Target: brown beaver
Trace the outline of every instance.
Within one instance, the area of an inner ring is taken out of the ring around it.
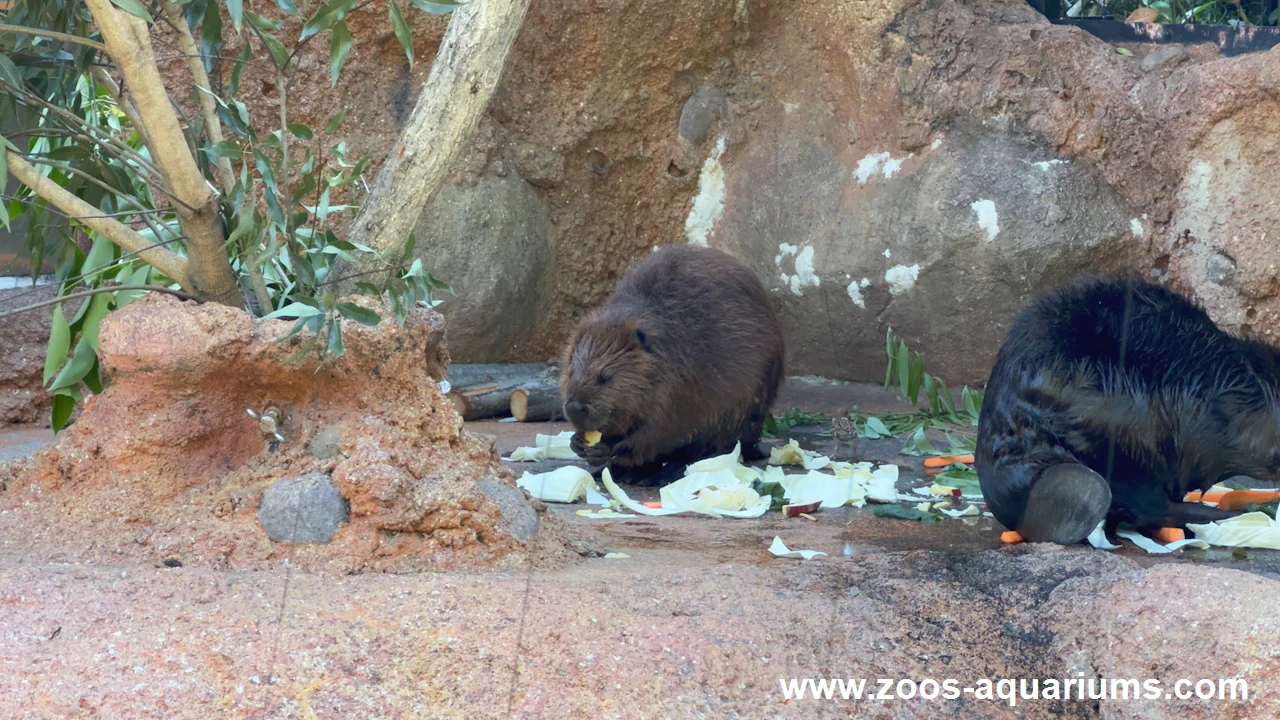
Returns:
[[[682,475],[686,465],[704,457],[730,452],[740,440],[745,461],[766,457],[759,446],[763,424],[784,376],[784,338],[761,280],[741,262],[718,250],[682,244],[661,249],[638,263],[626,274],[606,303],[582,322],[565,352],[561,382],[566,416],[576,429],[570,446],[598,472],[607,466],[614,478],[640,484],[655,484]],[[602,440],[584,448],[584,432],[600,431]]]

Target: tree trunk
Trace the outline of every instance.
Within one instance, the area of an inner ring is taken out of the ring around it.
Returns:
[[[180,224],[187,237],[189,291],[199,299],[244,308],[239,288],[224,247],[225,242],[216,195],[200,171],[188,146],[157,67],[146,22],[112,6],[110,0],[85,0],[102,35],[109,55],[123,76],[150,141],[148,147],[163,176]]]
[[[369,246],[384,256],[393,256],[412,232],[428,203],[432,200],[472,136],[498,84],[506,60],[528,8],[529,0],[472,0],[453,12],[430,72],[405,131],[385,162],[370,192],[349,229],[347,240]],[[340,286],[342,292],[350,292],[356,276],[385,267],[382,261],[367,254],[360,257],[360,266],[336,268],[332,276],[344,279]]]

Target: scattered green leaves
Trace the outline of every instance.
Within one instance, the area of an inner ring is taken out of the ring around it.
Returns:
[[[922,511],[917,508],[911,508],[893,504],[876,505],[874,512],[875,517],[926,522],[937,522],[941,520],[940,516],[929,512]]]
[[[331,71],[331,85],[336,85],[341,73],[341,69],[349,54],[352,43],[352,36],[345,22],[338,22],[331,31],[330,55]]]

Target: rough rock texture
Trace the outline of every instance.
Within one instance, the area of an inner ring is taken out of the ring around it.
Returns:
[[[43,389],[42,380],[52,315],[52,308],[44,308],[0,319],[0,424],[47,421],[52,399]],[[0,313],[54,297],[57,288],[49,285],[27,286],[0,290]]]
[[[343,571],[514,564],[558,553],[555,522],[540,524],[547,532],[530,541],[514,536],[504,510],[477,485],[482,479],[513,487],[512,474],[502,469],[491,438],[472,436],[436,386],[447,367],[443,320],[437,313],[419,308],[402,329],[389,320],[371,328],[344,321],[345,355],[319,364],[314,354],[289,362],[302,343],[302,333],[280,343],[291,322],[253,321],[244,313],[216,305],[198,306],[161,296],[138,300],[104,320],[99,358],[111,381],[103,395],[88,400],[82,416],[52,445],[41,451],[0,498],[11,519],[0,528],[31,557],[96,560],[124,555],[227,567],[256,567],[287,551],[307,568]],[[275,546],[255,517],[263,490],[276,480],[309,473],[328,473],[350,508],[350,518],[328,545]],[[261,412],[269,405],[280,410],[282,442],[266,437],[246,408]],[[337,454],[307,452],[315,436],[323,434]],[[59,540],[69,536],[94,538],[92,543],[69,545]],[[41,528],[22,534],[21,526]]]
[[[890,0],[878,3],[788,3],[685,0],[552,0],[531,6],[487,116],[451,181],[462,188],[481,178],[523,178],[543,201],[508,204],[530,215],[510,226],[533,227],[547,211],[555,247],[555,294],[531,336],[513,324],[494,329],[515,334],[487,344],[512,361],[552,358],[578,318],[602,300],[633,261],[656,246],[695,237],[740,253],[772,286],[789,325],[794,371],[870,381],[882,376],[883,333],[890,324],[949,382],[984,380],[1007,320],[1023,301],[1069,274],[1121,267],[1165,277],[1202,300],[1226,327],[1268,335],[1280,327],[1278,207],[1263,189],[1280,170],[1280,51],[1221,59],[1210,45],[1176,52],[1161,46],[1136,46],[1133,58],[1076,28],[1051,25],[1022,0]],[[289,96],[299,118],[318,128],[338,108],[352,108],[341,139],[380,160],[408,115],[445,21],[410,12],[419,64],[411,72],[382,15],[366,9],[349,17],[356,42],[345,78],[330,90],[323,41],[300,53],[301,73]],[[264,65],[245,71],[246,100],[263,126],[274,123],[276,88]],[[520,315],[527,305],[494,294],[487,316]],[[473,208],[474,193],[449,191],[442,204]],[[462,254],[471,237],[453,236],[438,252]],[[439,273],[448,282],[467,277],[451,271]]]
[[[349,515],[348,505],[328,475],[321,473],[310,473],[299,477],[281,479],[272,483],[262,494],[258,511],[258,519],[272,541],[303,544],[329,542]]]
[[[491,363],[522,351],[532,339],[540,317],[547,311],[554,296],[556,272],[555,241],[547,209],[533,187],[512,172],[503,177],[482,177],[471,185],[445,185],[417,224],[415,254],[432,273],[450,283],[455,295],[440,295],[444,302],[438,308],[447,321],[450,356],[459,363]]]
[[[1270,687],[1280,668],[1274,649],[1277,582],[1235,571],[1181,565],[1145,570],[1111,554],[1040,546],[972,553],[920,551],[837,557],[808,562],[771,558],[765,537],[734,550],[740,561],[720,562],[658,542],[621,560],[600,559],[555,572],[474,575],[442,573],[321,578],[300,572],[287,584],[266,573],[221,573],[202,568],[97,568],[6,564],[0,568],[0,650],[8,665],[0,677],[0,716],[15,717],[317,718],[390,717],[542,718],[876,718],[917,719],[1275,718],[1278,702]],[[1251,686],[1249,702],[1090,700],[986,700],[972,693],[953,700],[784,699],[780,679],[866,678],[864,693],[884,691],[877,678],[891,679],[890,692],[908,691],[896,681],[957,680],[960,688],[1003,678],[1076,679],[1095,675],[1174,682],[1183,677],[1243,677]]]

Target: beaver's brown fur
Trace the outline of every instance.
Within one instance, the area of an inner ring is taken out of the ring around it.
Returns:
[[[679,476],[687,464],[703,457],[729,452],[741,440],[744,460],[764,458],[759,446],[762,427],[784,376],[784,340],[778,320],[759,277],[739,261],[715,249],[684,245],[661,249],[632,267],[607,302],[581,324],[564,355],[561,385],[566,414],[577,430],[571,445],[598,470],[607,465],[615,476],[622,474],[631,482],[651,483]],[[583,433],[599,430],[604,438],[591,448],[583,448]]]

